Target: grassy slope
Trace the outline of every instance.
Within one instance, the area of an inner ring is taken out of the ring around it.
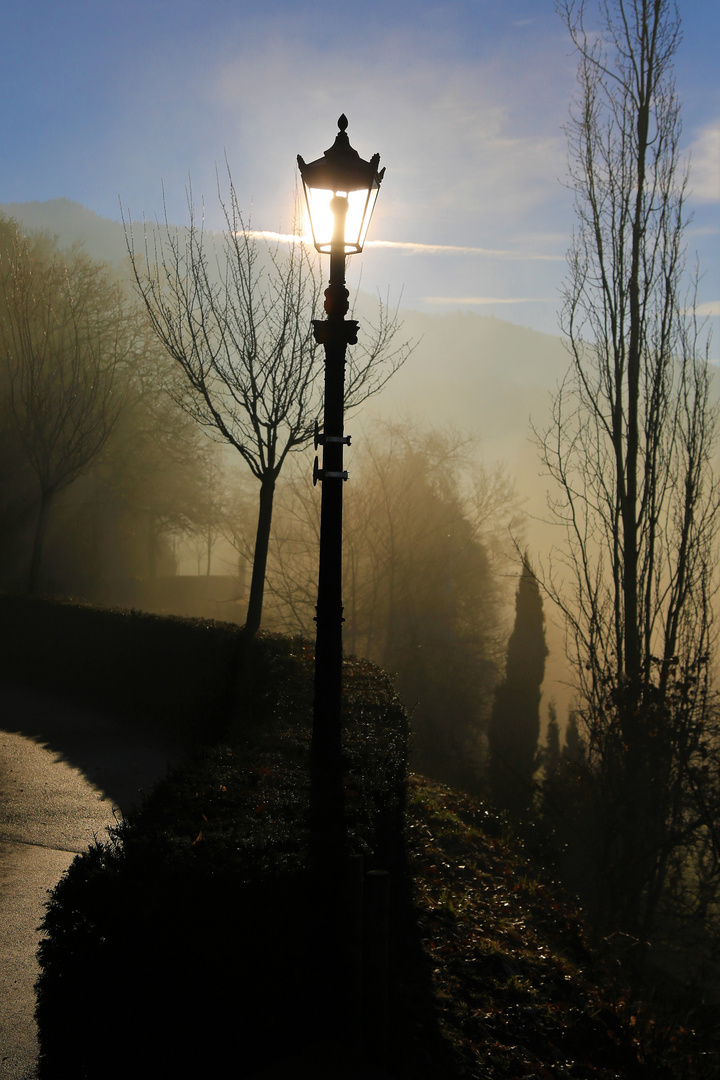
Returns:
[[[459,1077],[537,1078],[542,1077],[595,1078],[636,1077],[671,1078],[719,1076],[718,1048],[675,1020],[661,1020],[661,1010],[642,1003],[621,986],[615,973],[620,969],[608,946],[595,941],[580,912],[553,884],[545,884],[491,812],[480,803],[416,775],[410,781],[407,820],[408,859],[414,885],[414,901],[423,957],[428,965],[442,1033],[451,1050],[453,1074]],[[407,1075],[443,1076],[427,1063],[426,1071]],[[421,1062],[423,1050],[416,1044],[412,1056]],[[416,1029],[416,1043],[422,1042],[422,1032]]]

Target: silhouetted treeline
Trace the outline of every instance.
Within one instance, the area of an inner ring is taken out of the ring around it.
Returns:
[[[146,318],[119,279],[105,265],[91,261],[77,249],[63,251],[45,234],[25,236],[13,221],[0,221],[0,587],[14,591],[62,591],[94,596],[103,581],[126,577],[150,577],[173,570],[172,534],[205,528],[211,514],[206,479],[213,448],[200,429],[170,399],[173,374],[149,332]]]

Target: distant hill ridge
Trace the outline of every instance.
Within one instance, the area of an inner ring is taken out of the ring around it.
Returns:
[[[0,212],[7,217],[12,217],[27,230],[45,232],[56,237],[61,247],[68,247],[80,241],[84,250],[91,258],[105,261],[114,265],[120,264],[127,255],[122,223],[105,218],[78,203],[65,198],[60,198],[42,202],[13,203],[0,205]]]
[[[544,428],[551,391],[568,366],[562,339],[496,318],[462,310],[441,314],[402,309],[403,338],[411,338],[418,344],[403,368],[366,410],[390,418],[412,417],[424,426],[444,426],[451,424],[462,431],[472,431],[480,436],[484,458],[503,460],[511,470],[528,463],[529,417]],[[88,255],[119,267],[128,256],[122,222],[104,218],[76,202],[63,198],[40,202],[0,204],[0,213],[14,217],[25,229],[49,232],[64,248],[80,241]],[[375,299],[360,295],[357,308],[372,317]]]

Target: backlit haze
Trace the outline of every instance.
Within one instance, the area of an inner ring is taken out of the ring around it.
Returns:
[[[163,216],[163,187],[169,220],[179,224],[187,220],[186,193],[190,176],[195,202],[205,201],[207,226],[221,228],[215,169],[226,191],[225,155],[233,175],[241,208],[257,231],[291,232],[298,152],[311,161],[333,143],[339,113],[348,115],[350,141],[366,159],[377,151],[387,169],[364,255],[351,259],[351,282],[367,292],[379,291],[420,312],[476,311],[550,333],[557,333],[557,297],[573,222],[572,197],[562,182],[567,169],[563,126],[575,84],[576,60],[551,0],[368,3],[359,6],[325,2],[248,4],[234,0],[117,0],[5,4],[0,15],[1,144],[0,204],[68,198],[107,218],[119,219],[119,202],[135,218]],[[693,154],[689,256],[697,251],[704,274],[700,288],[701,311],[720,322],[720,86],[716,69],[720,32],[720,6],[713,0],[688,0],[680,5],[685,35],[675,69],[684,118],[683,149]]]

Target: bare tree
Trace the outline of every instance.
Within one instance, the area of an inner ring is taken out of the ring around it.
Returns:
[[[82,474],[101,453],[117,419],[122,404],[116,373],[129,347],[129,320],[121,289],[107,269],[76,251],[63,255],[46,239],[24,237],[14,223],[4,223],[0,257],[0,340],[11,417],[26,458],[40,485],[39,506],[27,584],[30,593],[37,587],[50,508],[56,495]]]
[[[712,717],[709,658],[712,636],[711,598],[720,494],[710,463],[715,445],[717,411],[711,400],[707,356],[685,275],[684,243],[687,170],[679,159],[680,113],[671,66],[681,38],[677,9],[670,0],[599,0],[594,23],[586,0],[563,0],[557,5],[579,56],[578,87],[568,127],[571,186],[575,194],[577,224],[570,253],[562,321],[571,359],[570,369],[554,400],[554,422],[542,441],[543,458],[561,493],[551,507],[567,533],[545,584],[566,615],[602,832],[598,881],[610,910],[628,926],[647,931],[679,858],[684,858],[703,826],[695,779],[710,738]]]
[[[152,244],[145,233],[144,263],[135,251],[131,221],[125,231],[137,285],[157,336],[185,376],[176,400],[199,424],[236,449],[261,487],[246,628],[252,634],[260,627],[275,485],[288,455],[309,445],[321,408],[322,360],[311,326],[321,307],[321,278],[316,259],[299,238],[284,250],[261,246],[242,216],[231,177],[229,203],[221,202],[227,226],[221,238],[207,237],[189,194],[190,225],[186,230],[171,229],[165,216],[164,227],[156,227]],[[346,409],[352,409],[380,389],[405,359],[409,346],[396,343],[397,317],[380,304],[378,322],[349,361],[346,388]]]

